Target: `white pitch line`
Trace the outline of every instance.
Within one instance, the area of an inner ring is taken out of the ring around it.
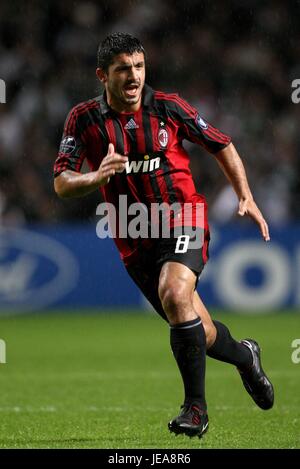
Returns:
[[[142,410],[149,412],[169,411],[172,412],[172,406],[149,406],[145,407],[144,405],[136,406],[138,405],[110,406],[95,406],[95,405],[76,408],[76,410],[66,408],[63,404],[62,406],[39,406],[35,407],[31,406],[4,406],[0,407],[0,412],[5,413],[46,413],[65,412],[69,413],[92,412],[100,412],[98,413],[113,412],[119,413],[128,412],[136,412]],[[254,412],[259,411],[258,407],[254,406],[219,405],[211,405],[209,408],[216,411],[232,411],[241,410]],[[276,411],[283,413],[294,411],[299,411],[299,406],[295,405],[277,405]]]
[[[177,370],[171,371],[135,371],[133,370],[124,372],[110,371],[105,372],[97,371],[92,371],[88,371],[72,372],[64,371],[53,373],[45,373],[44,375],[35,373],[26,372],[26,378],[29,379],[43,380],[58,379],[85,379],[89,377],[92,379],[122,379],[140,377],[147,377],[155,379],[174,377],[178,376]],[[297,377],[300,381],[299,372],[300,368],[295,365],[295,369],[291,370],[271,370],[267,370],[267,374],[271,376],[290,376]],[[236,373],[235,369],[229,366],[228,369],[212,371],[208,368],[206,376],[209,378],[216,378],[224,376],[229,376]],[[9,379],[20,379],[24,380],[24,373],[20,372],[11,372],[9,375]]]
[[[27,413],[36,412],[56,412],[57,408],[54,406],[43,406],[39,407],[25,406],[2,406],[4,407],[0,407],[0,412],[10,412],[19,413],[23,412]]]

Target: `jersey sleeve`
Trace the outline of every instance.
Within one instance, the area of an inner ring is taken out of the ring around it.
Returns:
[[[231,141],[231,137],[225,134],[210,124],[201,117],[197,109],[192,106],[177,95],[173,95],[171,105],[177,121],[179,121],[180,129],[182,138],[201,145],[210,153],[215,153],[226,147]]]
[[[80,172],[81,167],[86,155],[86,147],[83,141],[78,120],[78,112],[76,107],[71,110],[66,119],[57,158],[54,164],[54,178],[66,170],[71,170],[76,172]]]

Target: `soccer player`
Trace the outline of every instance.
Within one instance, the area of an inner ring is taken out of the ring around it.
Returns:
[[[268,226],[254,200],[249,187],[243,164],[230,138],[204,120],[196,109],[176,94],[169,94],[154,90],[145,84],[145,51],[140,41],[128,34],[116,33],[107,37],[99,46],[97,76],[104,87],[103,95],[77,105],[70,111],[65,124],[62,140],[54,169],[54,185],[56,193],[61,197],[82,197],[100,188],[105,200],[118,208],[118,195],[126,195],[130,203],[141,202],[148,208],[155,203],[188,205],[190,209],[187,216],[179,214],[167,217],[170,229],[170,237],[161,236],[149,238],[121,237],[117,232],[115,241],[129,274],[159,314],[169,323],[171,347],[183,380],[184,390],[184,401],[178,416],[169,422],[170,432],[201,436],[208,430],[208,419],[205,392],[205,372],[206,354],[211,357],[234,365],[239,372],[246,390],[261,409],[271,409],[274,399],[273,387],[261,366],[259,346],[252,338],[236,342],[225,325],[217,321],[213,321],[195,289],[200,274],[208,258],[209,231],[205,198],[196,192],[189,165],[189,157],[183,146],[183,139],[199,144],[213,155],[234,189],[239,201],[239,216],[248,215],[256,222],[265,241],[270,241]],[[195,233],[202,232],[202,241],[197,248],[192,244],[193,238],[192,233],[176,236],[178,226],[182,229],[192,227]],[[89,164],[90,172],[83,174],[79,171],[85,158]],[[200,205],[203,209],[200,217],[196,209]]]

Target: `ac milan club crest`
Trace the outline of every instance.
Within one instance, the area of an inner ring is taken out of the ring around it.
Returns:
[[[166,148],[168,144],[169,136],[167,130],[163,128],[161,128],[158,133],[158,139],[159,143],[162,148]]]

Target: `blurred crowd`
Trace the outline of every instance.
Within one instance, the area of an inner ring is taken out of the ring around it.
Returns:
[[[128,32],[140,37],[147,51],[147,82],[156,89],[177,92],[200,110],[201,116],[231,136],[245,163],[253,193],[269,221],[278,225],[300,218],[298,203],[300,191],[300,133],[298,129],[300,118],[300,104],[292,104],[291,97],[293,79],[300,78],[300,31],[299,27],[300,5],[297,1],[284,1],[237,0],[213,2],[194,0],[111,0],[107,1],[13,0],[0,0],[0,78],[5,80],[7,87],[7,104],[0,104],[0,220],[2,224],[53,223],[64,221],[92,220],[95,216],[95,205],[100,199],[100,194],[96,193],[83,199],[60,201],[53,192],[52,171],[66,115],[73,105],[97,95],[100,91],[95,75],[96,55],[99,42],[108,34],[115,31]],[[228,222],[236,216],[236,198],[213,158],[199,147],[187,143],[186,148],[191,152],[191,165],[198,190],[208,197],[211,221]]]

